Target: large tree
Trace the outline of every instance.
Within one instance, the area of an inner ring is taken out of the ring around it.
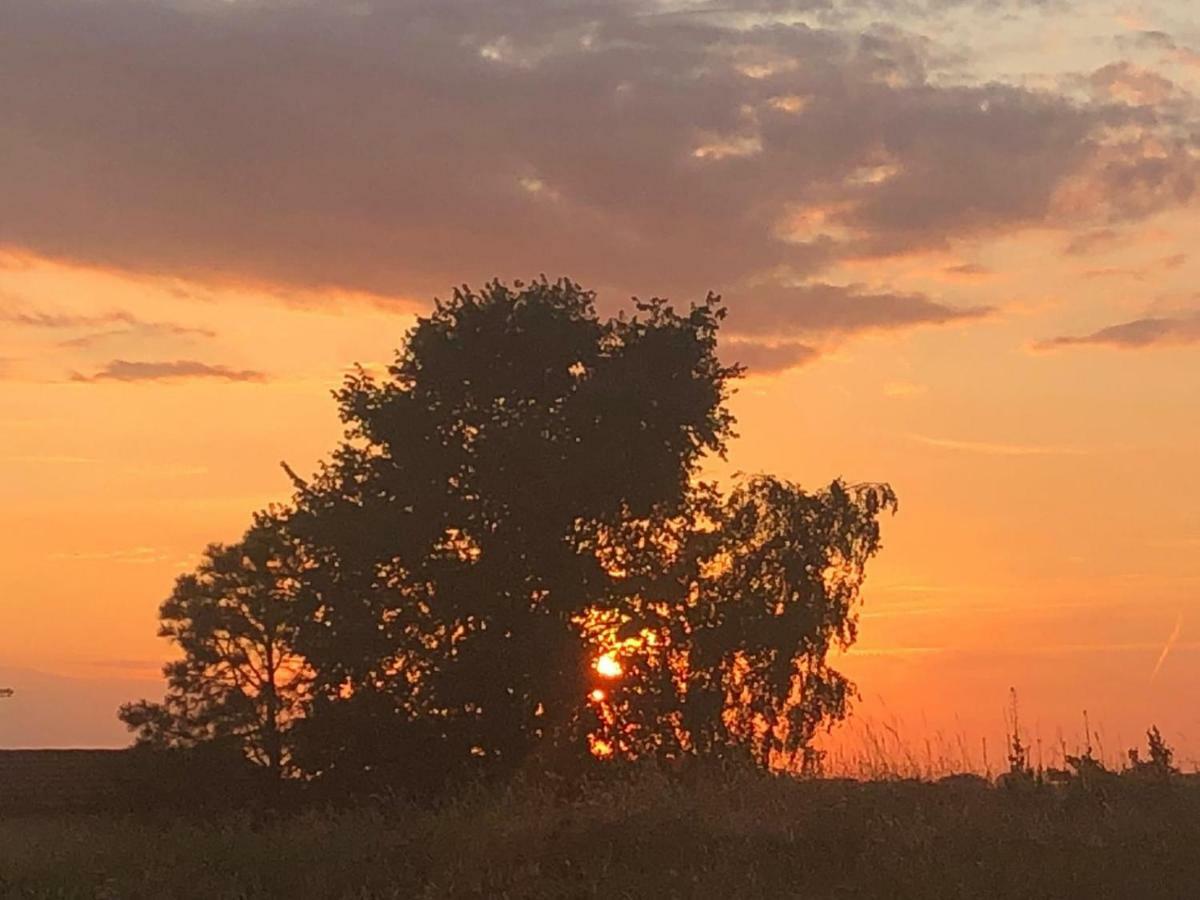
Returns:
[[[211,547],[196,573],[182,577],[162,610],[163,634],[183,648],[184,658],[168,667],[167,702],[126,706],[121,715],[145,742],[185,746],[227,737],[276,774],[288,769],[327,780],[437,789],[446,779],[477,772],[504,773],[529,763],[616,757],[746,754],[763,766],[811,766],[816,729],[844,716],[853,686],[827,662],[830,651],[853,644],[865,564],[879,549],[879,515],[896,506],[890,487],[836,483],[814,494],[767,475],[744,480],[727,495],[700,477],[705,457],[724,454],[734,421],[725,404],[740,369],[717,359],[717,333],[724,311],[714,296],[681,311],[660,300],[636,301],[633,314],[601,318],[592,294],[569,281],[463,288],[416,322],[385,375],[358,370],[335,393],[346,437],[310,480],[289,471],[297,489],[286,516],[263,517],[239,545]]]
[[[733,423],[723,404],[736,370],[717,361],[716,330],[723,313],[713,296],[681,313],[659,300],[637,303],[634,316],[600,319],[591,293],[568,281],[544,281],[488,285],[479,293],[463,287],[415,325],[386,378],[355,374],[337,395],[348,438],[312,483],[299,481],[293,525],[311,543],[323,589],[300,643],[317,677],[312,733],[329,734],[314,721],[358,703],[372,712],[362,730],[378,734],[381,718],[403,730],[435,721],[447,759],[472,760],[502,770],[518,765],[540,746],[586,748],[594,658],[582,634],[589,617],[620,605],[633,588],[616,563],[629,524],[669,521],[688,507],[701,455],[723,452]],[[348,723],[338,730],[347,738],[357,730]]]
[[[164,666],[168,694],[160,704],[144,700],[123,706],[118,715],[137,736],[138,743],[161,748],[186,748],[217,741],[233,742],[249,759],[277,778],[290,766],[289,729],[302,714],[309,672],[295,645],[306,590],[301,551],[276,515],[259,515],[239,543],[210,545],[195,570],[180,577],[160,610],[160,634],[181,649],[182,657]]]

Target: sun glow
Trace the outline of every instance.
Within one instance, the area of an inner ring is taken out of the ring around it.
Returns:
[[[595,668],[599,675],[605,678],[617,678],[621,676],[624,671],[620,662],[612,652],[601,655],[596,661]]]
[[[589,737],[590,749],[594,756],[601,759],[612,756],[614,752],[612,745],[607,741],[601,738]]]

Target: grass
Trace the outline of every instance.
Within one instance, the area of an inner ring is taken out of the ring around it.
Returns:
[[[217,819],[26,816],[0,821],[0,895],[13,897],[160,898],[723,897],[1190,897],[1200,879],[1200,788],[1191,778],[1158,783],[1113,778],[1100,786],[1006,790],[969,780],[941,784],[915,781],[798,781],[743,772],[694,772],[672,777],[643,770],[567,790],[527,785],[475,790],[434,810],[387,802],[349,811],[310,812],[267,818],[232,816]]]

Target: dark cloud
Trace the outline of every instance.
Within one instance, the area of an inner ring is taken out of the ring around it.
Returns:
[[[738,364],[746,367],[749,376],[774,374],[785,370],[802,366],[817,359],[820,354],[818,349],[810,345],[795,342],[771,343],[740,339],[722,341],[721,350],[722,358],[729,364]]]
[[[0,244],[77,262],[200,279],[231,279],[310,288],[336,286],[394,296],[424,297],[452,283],[547,270],[625,293],[695,294],[711,288],[742,296],[782,267],[811,280],[838,260],[919,251],[1026,227],[1134,218],[1189,199],[1194,160],[1182,130],[1165,143],[1150,109],[1110,103],[1080,104],[1061,95],[1002,84],[949,84],[928,74],[947,49],[893,27],[852,27],[833,14],[830,27],[772,24],[737,29],[719,15],[651,15],[643,2],[404,0],[146,3],[141,0],[5,0],[0,24]],[[721,4],[730,16],[765,4]],[[836,13],[848,4],[799,3]],[[938,312],[918,302],[916,322]],[[942,2],[908,5],[929,13]]]
[[[237,370],[224,366],[188,360],[149,362],[114,360],[92,375],[73,374],[72,381],[91,383],[109,381],[133,382],[211,379],[238,382],[264,382],[268,377],[262,372],[250,370]]]
[[[1092,345],[1131,349],[1200,343],[1200,312],[1173,317],[1148,317],[1106,327],[1092,333],[1080,336],[1062,336],[1040,342],[1035,345],[1037,349],[1048,350],[1074,346]]]
[[[819,335],[842,336],[861,332],[894,330],[924,325],[935,325],[977,319],[988,315],[992,310],[984,307],[953,307],[934,300],[923,294],[871,291],[859,285],[839,285],[813,283],[789,288],[776,288],[754,292],[745,301],[729,303],[729,331],[738,335]]]

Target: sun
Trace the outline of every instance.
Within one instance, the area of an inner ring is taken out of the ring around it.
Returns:
[[[596,660],[595,668],[599,675],[605,678],[619,678],[623,673],[623,667],[617,658],[611,653],[605,653]]]

